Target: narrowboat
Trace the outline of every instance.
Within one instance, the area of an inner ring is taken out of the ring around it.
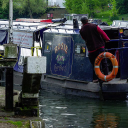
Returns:
[[[47,57],[47,65],[46,74],[42,75],[41,85],[42,89],[44,89],[48,91],[51,91],[65,95],[72,95],[92,98],[108,100],[109,99],[114,100],[123,99],[127,99],[128,97],[128,84],[127,80],[128,76],[128,55],[127,57],[128,51],[128,30],[127,26],[128,22],[124,21],[122,21],[118,22],[118,26],[113,26],[117,23],[115,20],[112,26],[108,26],[100,25],[99,27],[104,30],[111,40],[107,43],[105,47],[106,51],[107,52],[111,53],[116,58],[118,65],[118,72],[115,78],[109,81],[105,81],[102,83],[93,83],[93,68],[89,60],[88,55],[88,51],[86,45],[84,41],[81,37],[79,33],[80,27],[76,21],[75,20],[72,22],[76,24],[70,25],[66,25],[66,23],[62,26],[57,27],[46,30],[43,34],[43,48],[42,55]],[[112,62],[107,58],[107,62],[109,69],[110,75],[114,67]]]
[[[109,99],[113,100],[120,99],[128,99],[128,84],[127,80],[128,76],[128,59],[127,55],[128,49],[127,51],[128,45],[128,30],[127,26],[128,22],[126,21],[113,21],[113,24],[111,26],[99,25],[99,27],[105,31],[111,40],[106,45],[106,52],[113,54],[116,59],[118,63],[118,72],[115,78],[110,81],[106,81],[102,83],[93,83],[93,68],[89,60],[88,55],[88,51],[86,45],[84,41],[81,37],[79,33],[81,26],[80,21],[79,23],[75,18],[72,23],[68,21],[64,23],[63,22],[59,23],[35,23],[15,21],[13,23],[13,43],[17,44],[18,56],[18,60],[14,68],[14,85],[22,84],[22,76],[24,61],[25,56],[32,56],[32,54],[40,56],[47,56],[47,66],[46,73],[42,75],[41,88],[46,90],[51,91],[65,95],[72,95],[91,98],[102,99],[106,100]],[[0,34],[1,38],[0,45],[1,43],[0,50],[4,50],[1,48],[4,43],[8,43],[8,21],[4,21],[0,20]],[[110,74],[113,69],[113,65],[109,59],[107,59]]]

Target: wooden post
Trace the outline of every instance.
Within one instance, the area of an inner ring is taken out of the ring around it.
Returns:
[[[13,67],[11,68],[6,68],[6,86],[5,95],[6,93],[5,98],[5,110],[8,111],[12,111],[13,109]]]

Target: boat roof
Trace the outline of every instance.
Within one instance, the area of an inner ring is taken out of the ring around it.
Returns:
[[[120,20],[114,20],[112,24],[113,27],[128,27],[128,21]]]
[[[17,18],[16,21],[31,22],[33,22],[37,23],[42,21],[42,19],[36,19],[24,18]]]
[[[65,34],[67,33],[74,34],[79,33],[78,29],[73,29],[73,22],[72,20],[68,20],[68,21],[62,24],[62,22],[60,23],[55,23],[39,22],[27,22],[23,21],[25,22],[19,21],[13,21],[13,30],[17,30],[31,32],[35,32],[45,28],[49,28],[50,29],[46,31],[46,32],[65,33]],[[99,27],[103,30],[116,30],[122,27],[127,28],[128,26],[128,21],[114,20],[112,25],[110,26],[99,25]],[[0,20],[0,30],[8,30],[9,28],[9,21],[7,20]],[[78,20],[79,25],[79,29],[81,29],[81,22],[80,24]]]
[[[88,14],[64,14],[64,17],[69,20],[73,20],[74,18],[78,20],[79,22],[82,16],[87,16],[88,18]]]
[[[108,26],[102,25],[97,25],[103,30],[118,30],[120,28],[118,27]]]
[[[73,25],[61,25],[63,26],[49,27],[51,29],[49,29],[44,32],[52,33],[56,33],[69,34],[79,34],[79,30],[81,29],[75,29],[74,30]]]
[[[62,23],[48,23],[40,22],[40,23],[26,22],[13,21],[13,30],[18,30],[32,32],[38,31],[45,28],[50,27],[55,27],[61,24]],[[9,21],[7,20],[0,20],[0,29],[3,30],[8,30],[9,28]]]
[[[124,29],[128,28],[128,21],[120,20],[114,20],[112,24],[113,25],[107,26],[103,25],[99,25],[99,27],[103,30],[118,30],[120,28],[124,28],[122,29],[126,28]]]

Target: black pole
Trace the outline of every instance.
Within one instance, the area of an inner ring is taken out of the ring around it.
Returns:
[[[5,98],[5,110],[10,111],[14,110],[13,109],[13,68],[8,68],[7,66],[6,71],[6,91],[5,95],[6,93]]]

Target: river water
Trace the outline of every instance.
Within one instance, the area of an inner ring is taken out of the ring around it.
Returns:
[[[44,120],[46,124],[47,128],[128,128],[128,101],[102,101],[94,99],[91,99],[73,96],[66,96],[66,97],[62,95],[51,93],[53,92],[46,92],[43,90],[41,90],[40,93],[39,101],[40,103],[40,118],[41,116]]]

